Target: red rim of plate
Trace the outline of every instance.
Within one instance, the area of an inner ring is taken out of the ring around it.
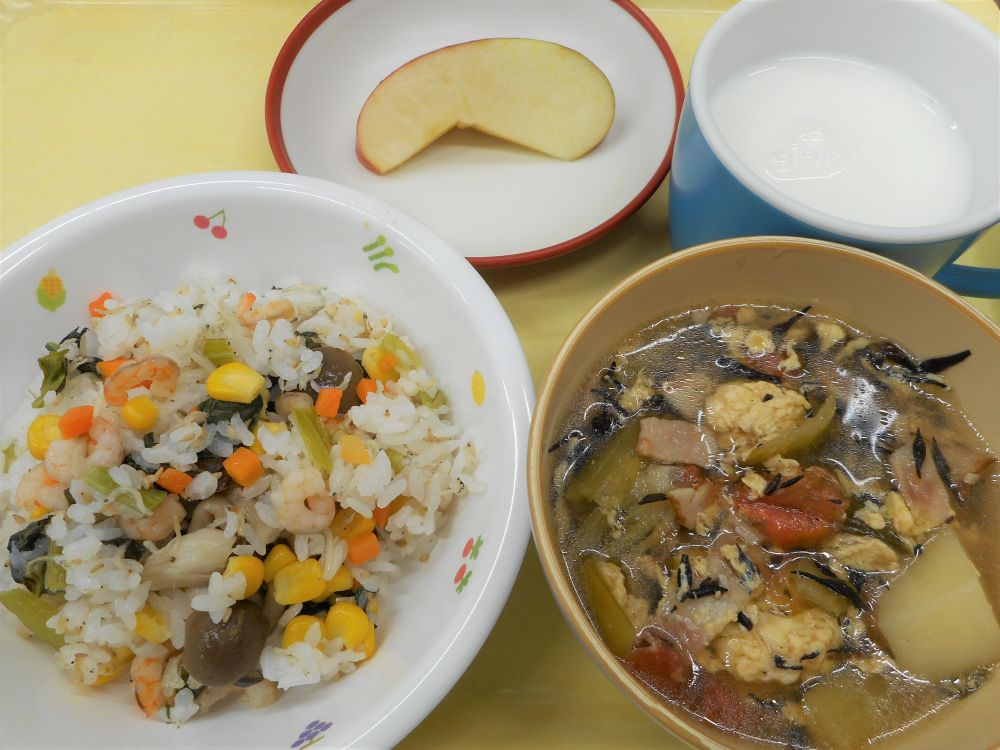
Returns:
[[[528,264],[549,259],[579,248],[604,235],[638,210],[661,184],[670,168],[684,97],[683,81],[678,64],[665,38],[649,17],[630,0],[612,0],[636,20],[650,36],[662,54],[671,75],[675,96],[675,117],[668,147],[660,164],[648,182],[633,199],[611,217],[588,231],[567,240],[540,249],[507,255],[466,258],[477,268],[494,268]],[[294,61],[308,39],[327,19],[352,0],[321,0],[295,27],[283,45],[275,61],[267,86],[265,100],[265,121],[268,140],[276,162],[283,172],[296,173],[286,148],[281,127],[281,101],[286,80]]]

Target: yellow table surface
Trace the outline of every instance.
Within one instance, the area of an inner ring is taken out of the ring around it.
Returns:
[[[153,180],[187,173],[239,169],[276,170],[262,123],[264,91],[273,60],[289,32],[314,3],[303,0],[0,0],[0,247],[6,247],[41,224],[73,208],[111,192]],[[603,677],[568,630],[550,595],[534,548],[530,546],[509,602],[477,658],[438,708],[399,746],[405,748],[476,747],[480,748],[683,747],[646,717]],[[538,265],[482,273],[513,320],[538,386],[567,332],[591,304],[628,273],[669,252],[666,183],[639,212],[608,235],[581,251]],[[640,0],[640,4],[664,33],[686,78],[698,41],[733,0]],[[964,256],[967,263],[996,266],[1000,260],[1000,228],[993,228]],[[1000,33],[1000,12],[992,0],[955,0],[954,4]],[[1000,321],[1000,301],[974,301],[987,314]]]

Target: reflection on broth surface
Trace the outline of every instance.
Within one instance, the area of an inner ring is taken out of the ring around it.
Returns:
[[[625,667],[665,700],[729,732],[791,747],[851,748],[898,732],[981,687],[1000,659],[1000,555],[992,541],[1000,536],[1000,476],[994,456],[956,403],[945,372],[972,354],[967,351],[921,360],[895,344],[813,311],[769,306],[734,305],[685,312],[648,325],[622,341],[586,383],[552,451],[556,459],[553,494],[559,540],[570,577],[597,630]]]

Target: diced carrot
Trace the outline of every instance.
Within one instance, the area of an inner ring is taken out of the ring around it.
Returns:
[[[343,393],[343,390],[339,388],[321,388],[318,393],[315,404],[316,413],[321,417],[330,418],[335,418],[338,413]]]
[[[378,361],[379,370],[384,373],[391,374],[395,373],[397,362],[397,357],[391,352],[387,351],[381,355]]]
[[[103,318],[107,311],[105,305],[107,301],[114,297],[109,292],[105,291],[100,295],[89,303],[88,308],[91,317],[96,319]]]
[[[155,483],[166,491],[177,495],[181,495],[189,484],[193,481],[193,477],[186,473],[170,467],[166,467],[157,479]]]
[[[88,433],[92,427],[94,407],[89,405],[70,408],[59,419],[59,427],[61,435],[65,439],[71,439]]]
[[[229,476],[238,484],[243,487],[248,487],[252,485],[263,476],[264,470],[259,457],[251,449],[241,446],[223,461],[223,467]]]
[[[387,506],[383,508],[377,507],[373,509],[373,517],[377,526],[384,529],[389,518],[399,510],[406,504],[408,498],[405,496],[399,496]]]
[[[98,362],[96,366],[102,377],[107,378],[114,374],[120,367],[129,361],[128,358],[119,358]]]
[[[348,541],[348,558],[353,565],[360,565],[365,563],[376,557],[380,553],[380,548],[378,540],[374,532],[368,532]]]
[[[356,388],[356,392],[360,400],[365,403],[369,394],[374,393],[377,389],[374,379],[368,378],[360,379]]]

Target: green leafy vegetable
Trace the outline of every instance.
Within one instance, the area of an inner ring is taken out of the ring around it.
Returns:
[[[836,412],[836,398],[831,394],[826,399],[813,416],[805,420],[793,429],[789,430],[754,448],[746,458],[745,463],[749,465],[761,464],[768,459],[779,454],[786,457],[804,452],[819,445],[833,423]]]
[[[229,422],[234,414],[239,414],[247,429],[252,431],[258,422],[261,413],[264,408],[264,401],[263,396],[257,396],[254,400],[246,404],[209,398],[199,404],[199,409],[207,414],[209,422],[214,423]]]
[[[45,531],[49,520],[45,518],[33,522],[11,535],[7,547],[10,558],[10,573],[14,581],[23,585],[34,595],[42,594],[45,589],[46,564],[50,554],[50,540]]]
[[[44,396],[51,391],[58,393],[64,388],[69,368],[69,363],[66,355],[69,349],[61,348],[61,344],[69,342],[79,345],[86,328],[75,328],[57,343],[49,342],[44,346],[49,353],[36,360],[43,374],[43,381],[39,395],[32,403],[33,408],[41,408],[44,404]]]

